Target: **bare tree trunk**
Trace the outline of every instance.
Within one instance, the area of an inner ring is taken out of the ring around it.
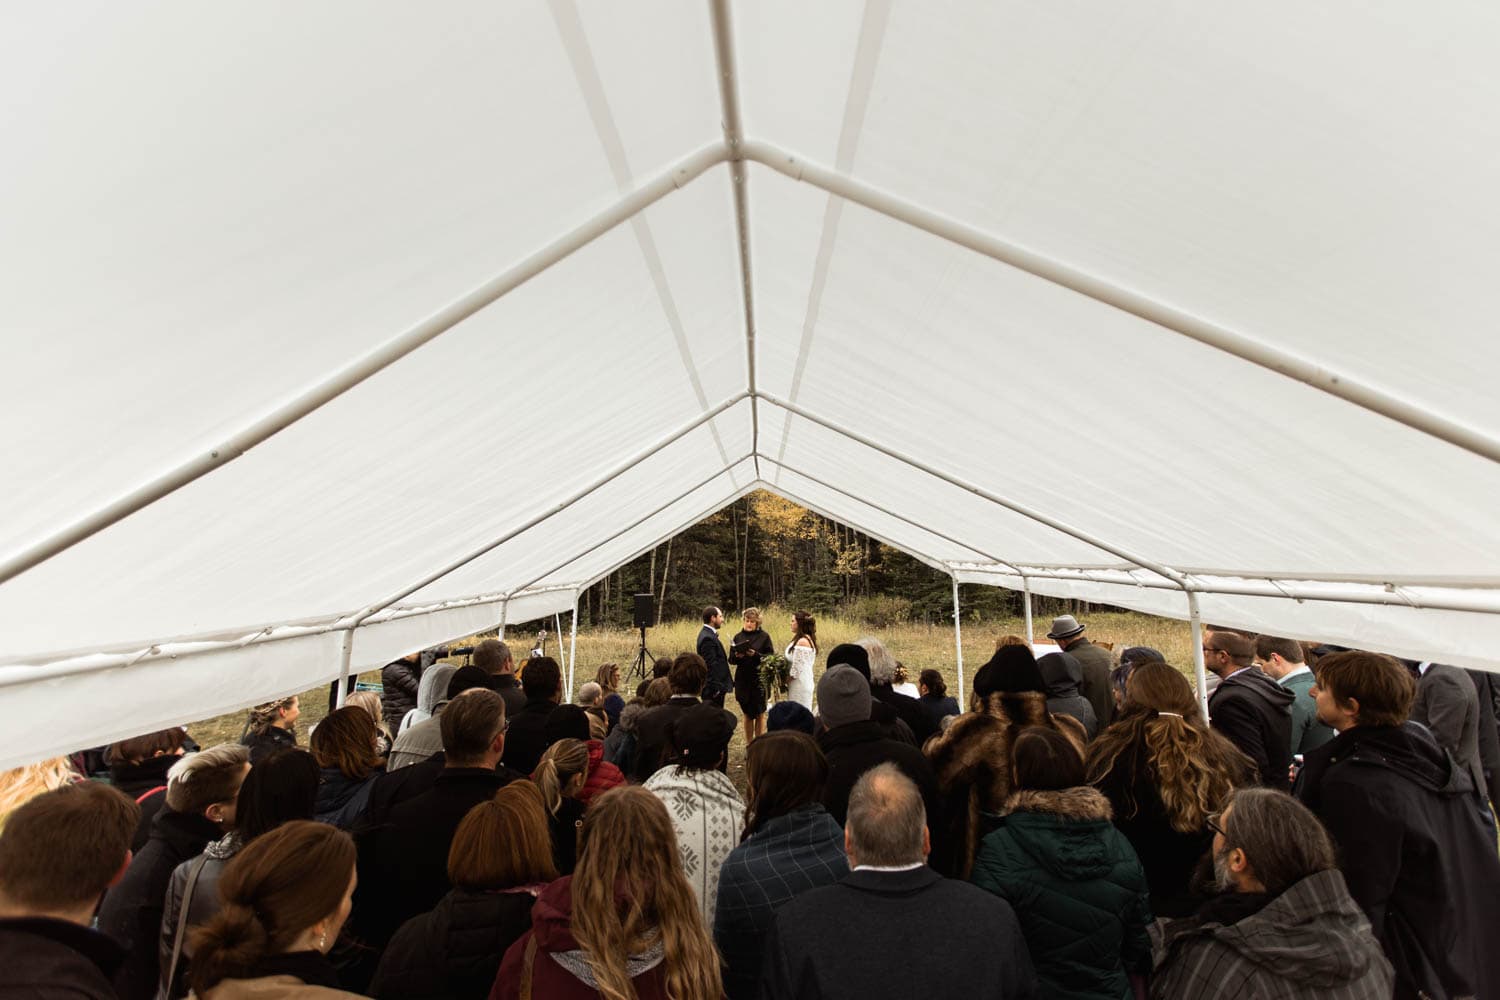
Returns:
[[[660,596],[657,603],[657,627],[661,625],[663,618],[665,597],[666,595],[673,539],[669,538],[666,549],[661,584]]]
[[[730,509],[731,519],[731,533],[734,550],[734,564],[737,571],[740,556],[739,549],[739,539],[738,522],[739,512],[736,505],[731,505]],[[744,596],[741,590],[739,578],[736,572],[735,585],[736,607],[742,610],[745,606]]]
[[[650,568],[648,574],[648,582],[647,591],[654,592],[656,583],[656,570],[657,548],[653,547],[651,554]]]

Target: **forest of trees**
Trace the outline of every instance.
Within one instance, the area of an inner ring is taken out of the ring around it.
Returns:
[[[584,593],[580,609],[580,624],[629,626],[632,615],[632,594],[650,592],[656,595],[659,621],[698,615],[706,604],[719,604],[731,618],[742,607],[775,604],[822,614],[835,609],[871,623],[952,619],[952,578],[859,532],[770,493],[759,490],[716,513],[625,566]],[[992,586],[965,586],[961,600],[966,622],[1021,614],[1021,596]],[[1050,601],[1035,606],[1038,615],[1064,602]]]

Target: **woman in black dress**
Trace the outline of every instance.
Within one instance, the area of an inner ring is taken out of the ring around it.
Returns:
[[[742,612],[743,628],[732,639],[729,659],[735,664],[734,683],[735,698],[742,712],[747,744],[757,736],[764,733],[767,697],[759,675],[762,658],[774,653],[774,646],[769,636],[761,627],[761,616],[759,610],[752,607]]]

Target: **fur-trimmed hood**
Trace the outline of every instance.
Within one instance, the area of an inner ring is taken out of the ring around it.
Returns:
[[[1008,812],[1002,821],[1002,828],[1034,864],[1068,882],[1105,878],[1118,865],[1110,804],[1103,794],[1091,787],[1080,786],[1056,791],[1017,791],[1006,800]]]
[[[1062,819],[1078,821],[1111,821],[1113,817],[1111,804],[1100,791],[1090,786],[1080,786],[1059,790],[1020,790],[1011,794],[1005,802],[1005,813],[1035,813],[1055,816]]]

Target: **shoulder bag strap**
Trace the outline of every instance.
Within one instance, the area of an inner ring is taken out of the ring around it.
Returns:
[[[166,985],[168,1000],[172,998],[175,979],[180,962],[185,935],[188,925],[188,916],[197,881],[208,860],[207,855],[200,855],[189,870],[186,883],[180,905],[169,966],[165,971],[163,981]]]

